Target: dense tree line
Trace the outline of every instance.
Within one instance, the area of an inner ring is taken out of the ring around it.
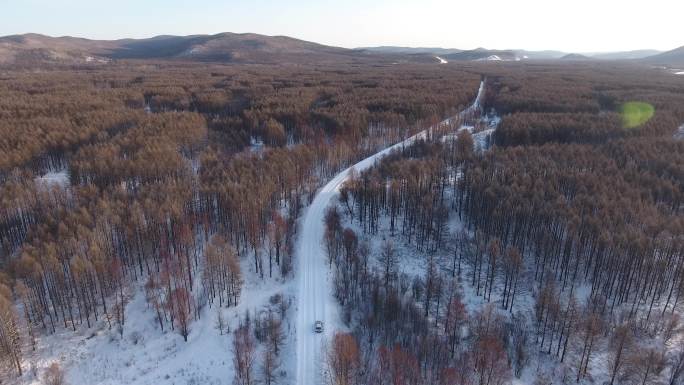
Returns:
[[[609,138],[621,137],[625,131],[622,127],[619,115],[615,113],[607,113],[598,119],[595,114],[579,113],[524,113],[520,112],[506,116],[496,132],[496,143],[503,146],[541,144],[553,142],[560,143],[587,142],[602,142]]]
[[[352,334],[337,334],[328,348],[327,371],[329,383],[337,384],[505,384],[512,376],[507,351],[514,351],[516,345],[507,341],[514,338],[516,332],[490,306],[470,314],[464,305],[457,278],[442,272],[434,262],[430,261],[424,272],[413,280],[405,274],[399,274],[394,246],[389,241],[383,245],[377,262],[381,268],[375,270],[367,244],[359,240],[352,229],[342,229],[334,209],[327,215],[326,228],[329,234],[337,233],[341,240],[343,253],[332,257],[335,274],[334,288],[336,297],[343,306],[343,319],[355,326]],[[465,335],[466,326],[471,332]]]
[[[342,190],[339,205],[326,217],[326,246],[336,275],[335,291],[353,331],[352,336],[339,336],[344,352],[355,341],[363,359],[374,367],[358,369],[360,383],[372,383],[367,376],[378,369],[386,379],[394,369],[384,365],[383,350],[409,355],[417,366],[398,383],[497,383],[512,375],[520,376],[534,353],[555,363],[553,379],[568,383],[591,378],[596,355],[607,356],[608,383],[637,384],[681,382],[680,321],[684,291],[684,142],[672,137],[684,120],[681,80],[646,68],[617,65],[608,73],[591,64],[573,66],[512,64],[508,66],[487,66],[487,107],[504,114],[494,136],[496,146],[482,154],[473,150],[474,135],[465,129],[444,138],[420,142],[384,158],[377,167],[356,175]],[[370,244],[343,223],[350,219],[368,238],[378,233],[380,225],[396,241],[415,249],[426,270],[410,279],[401,275],[396,252],[390,243],[372,251]],[[459,304],[459,281],[488,304],[492,319],[505,318],[493,323],[481,319],[465,328],[453,328],[452,314],[474,315]],[[655,106],[656,113],[647,123],[635,128],[624,128],[618,113],[621,102],[642,100]],[[489,379],[477,370],[482,367],[500,375]],[[339,365],[341,354],[332,347],[332,365]],[[525,293],[534,300],[531,309],[522,297]],[[480,357],[477,352],[484,345],[492,349]],[[553,382],[540,371],[539,383]],[[492,335],[480,333],[494,324]],[[454,330],[467,330],[465,337],[454,334]],[[436,262],[434,254],[451,255]],[[332,378],[338,377],[339,368],[331,368]],[[638,75],[650,70],[648,80]]]
[[[487,108],[493,107],[503,115],[503,121],[496,133],[496,143],[502,146],[541,144],[550,142],[561,143],[600,143],[620,137],[670,135],[684,120],[684,98],[681,93],[682,80],[664,72],[659,72],[647,67],[613,63],[597,65],[593,63],[577,64],[570,70],[562,65],[519,66],[513,65],[505,69],[493,67],[488,69],[489,74],[488,95],[485,103]],[[622,126],[619,115],[621,104],[630,101],[638,101],[652,104],[656,114],[642,126],[634,130],[627,129]]]

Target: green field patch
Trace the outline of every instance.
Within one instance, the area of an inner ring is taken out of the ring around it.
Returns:
[[[634,128],[640,126],[648,121],[653,115],[656,109],[650,103],[633,101],[631,102],[627,102],[621,105],[619,111],[621,115],[623,126],[626,128]]]

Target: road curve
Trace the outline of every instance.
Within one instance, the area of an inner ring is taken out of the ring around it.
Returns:
[[[332,294],[332,284],[327,264],[327,259],[323,244],[325,211],[344,183],[349,178],[351,169],[358,171],[366,170],[392,151],[411,144],[417,140],[425,138],[431,128],[419,133],[364,159],[339,173],[320,190],[306,211],[299,234],[296,252],[298,289],[296,331],[297,335],[296,356],[296,385],[323,385],[322,371],[325,355],[323,351],[324,342],[334,334],[334,326],[338,321],[336,304]],[[484,82],[481,82],[474,103],[457,115],[459,117],[480,108],[480,102],[484,89]],[[314,323],[317,319],[323,321],[325,326],[324,332],[319,334],[314,332]],[[455,117],[444,120],[439,124],[449,124]]]

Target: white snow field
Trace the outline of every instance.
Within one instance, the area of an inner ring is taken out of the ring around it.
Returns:
[[[297,276],[298,282],[296,331],[297,335],[296,352],[296,385],[319,385],[323,383],[322,374],[325,357],[325,341],[329,339],[340,326],[336,303],[332,293],[330,272],[327,265],[327,259],[322,241],[324,234],[324,216],[327,208],[338,194],[342,185],[350,178],[352,170],[361,171],[368,169],[395,149],[399,149],[427,136],[432,127],[418,133],[367,158],[340,172],[319,191],[304,216],[297,246]],[[479,109],[484,89],[484,82],[480,82],[477,96],[473,104],[459,113],[459,117]],[[324,333],[315,333],[313,324],[319,320],[324,323]],[[440,124],[450,124],[454,117],[443,120]]]
[[[39,185],[50,187],[57,185],[63,187],[69,184],[69,173],[67,168],[56,171],[49,171],[42,175],[35,178],[35,182]]]

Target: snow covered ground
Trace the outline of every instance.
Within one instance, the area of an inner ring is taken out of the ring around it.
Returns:
[[[416,141],[426,137],[431,129],[427,129],[361,161],[339,173],[320,190],[307,210],[302,222],[297,249],[298,272],[297,317],[296,326],[297,336],[296,359],[297,357],[296,380],[297,385],[317,385],[322,383],[322,365],[324,358],[323,348],[326,341],[333,335],[335,330],[341,328],[337,305],[332,293],[331,282],[332,278],[326,262],[325,252],[322,242],[324,234],[324,216],[327,208],[338,194],[341,187],[350,178],[352,170],[359,172],[368,169],[394,150],[410,145]],[[459,114],[463,115],[481,108],[480,103],[484,89],[484,82],[481,82],[474,104]],[[319,320],[324,322],[324,333],[314,333],[314,322]],[[445,119],[441,124],[449,124],[453,118]]]
[[[444,135],[441,139],[444,142],[455,140],[458,135],[458,133],[464,130],[468,131],[472,134],[474,145],[474,150],[477,152],[481,152],[490,148],[493,142],[493,135],[496,128],[502,119],[493,112],[491,113],[480,118],[480,124],[484,125],[485,129],[481,129],[477,132],[475,126],[469,125],[463,125],[455,132]]]
[[[354,222],[345,209],[342,208],[338,211],[344,215],[344,226],[352,229],[368,243],[371,254],[369,261],[370,269],[377,270],[381,269],[377,257],[385,240],[391,240],[397,260],[399,280],[404,281],[407,287],[416,278],[424,279],[431,257],[448,285],[455,284],[462,296],[462,300],[468,315],[472,315],[490,305],[493,311],[503,316],[506,320],[510,320],[511,314],[499,305],[501,290],[498,286],[493,290],[492,301],[487,301],[485,297],[476,293],[476,288],[471,285],[472,269],[467,257],[462,260],[460,275],[454,263],[454,250],[457,240],[451,237],[444,246],[438,250],[424,251],[417,250],[416,245],[408,243],[404,238],[390,232],[389,218],[385,215],[379,218],[378,233],[371,236],[366,235],[358,222]],[[532,363],[522,373],[520,378],[512,378],[509,385],[533,385],[538,373],[549,374],[549,378],[553,378],[554,359],[539,351],[531,337],[528,346]],[[535,290],[533,271],[526,270],[521,273],[520,284],[516,291],[516,314],[524,316],[529,320],[534,318]],[[449,217],[447,234],[456,234],[465,229],[464,223],[454,214]],[[493,132],[494,128],[489,128],[473,134],[475,151],[487,151],[475,137],[480,133]],[[582,302],[588,295],[588,285],[577,289],[578,297]],[[606,358],[597,354],[591,361],[591,365],[603,366]],[[454,139],[458,133],[452,133],[444,136],[442,140]],[[473,131],[473,126],[461,126],[457,132],[464,130]],[[445,197],[449,199],[452,193],[451,188],[447,188]],[[549,380],[548,384],[557,383]]]
[[[481,152],[487,150],[491,146],[492,140],[492,136],[496,128],[490,128],[473,133],[475,127],[471,126],[465,125],[459,128],[456,133],[448,134],[441,138],[443,142],[448,142],[456,139],[459,132],[464,131],[468,131],[472,133],[473,140],[474,144],[474,150],[477,152]]]
[[[264,144],[263,142],[260,138],[252,137],[250,139],[250,146],[249,148],[250,152],[260,154],[262,153],[264,149]]]
[[[431,257],[449,286],[454,281],[462,295],[462,299],[468,314],[472,315],[490,306],[493,311],[501,315],[510,326],[515,317],[526,319],[529,328],[526,349],[529,355],[529,362],[522,371],[520,377],[511,378],[510,385],[519,385],[575,383],[577,352],[571,351],[578,346],[571,346],[567,362],[559,363],[558,358],[539,349],[534,328],[535,304],[539,289],[532,267],[523,268],[515,294],[515,314],[501,308],[502,289],[498,283],[492,291],[491,301],[476,293],[476,289],[470,282],[473,276],[472,261],[467,260],[468,256],[462,261],[460,273],[455,275],[454,253],[457,240],[453,238],[449,239],[446,245],[438,250],[426,252],[417,250],[415,245],[396,235],[391,234],[388,216],[380,216],[377,233],[372,236],[365,235],[362,226],[351,219],[346,210],[342,209],[338,210],[344,217],[343,227],[349,227],[367,242],[371,251],[369,261],[370,269],[379,269],[377,258],[384,242],[391,239],[397,259],[400,279],[408,283],[413,282],[414,278],[424,278]],[[584,384],[607,384],[612,368],[608,338],[598,338],[588,365],[589,375],[578,382]],[[495,113],[482,118],[487,128],[473,134],[475,151],[487,151],[490,141],[484,139],[492,134],[501,120]],[[668,355],[683,346],[684,336],[680,329],[670,342],[664,343],[661,336],[654,337],[651,342],[655,345],[661,343]],[[590,299],[591,285],[586,282],[580,282],[572,291],[577,303],[584,304]],[[465,229],[464,225],[455,213],[448,220],[448,234],[456,234]],[[445,135],[442,140],[453,140],[459,131],[466,130],[472,132],[476,129],[472,126],[463,125],[456,132]],[[684,125],[682,125],[674,136],[684,139]],[[452,193],[452,189],[447,187],[445,195],[448,201]],[[665,375],[657,374],[655,383],[663,379]],[[469,236],[473,236],[472,232],[468,232]]]
[[[35,178],[35,182],[39,185],[50,187],[57,185],[63,187],[69,184],[69,171],[65,168],[57,171],[49,171],[42,175]]]
[[[134,384],[147,385],[170,384],[230,384],[234,377],[232,345],[233,332],[220,334],[216,327],[217,313],[221,311],[229,330],[235,330],[247,311],[254,318],[270,310],[278,311],[277,306],[272,303],[272,298],[279,295],[293,307],[293,281],[278,277],[261,279],[255,272],[250,257],[240,261],[245,282],[238,307],[218,308],[217,302],[210,308],[207,304],[200,312],[200,318],[190,323],[190,334],[186,343],[178,332],[169,330],[168,324],[161,330],[154,311],[147,302],[142,282],[136,283],[127,288],[126,294],[128,301],[125,312],[126,318],[122,336],[118,331],[113,320],[111,329],[105,320],[101,319],[90,328],[80,327],[75,331],[58,327],[56,334],[37,336],[36,350],[25,349],[23,360],[25,373],[22,377],[11,380],[10,384],[27,385],[42,385],[43,371],[55,361],[65,371],[67,383],[71,385],[123,385]],[[294,384],[292,373],[287,370],[294,365],[294,343],[293,314],[291,310],[282,325],[285,339],[281,355],[282,366],[278,371],[279,384]],[[193,295],[199,294],[201,280],[197,280]],[[260,373],[260,354],[257,354],[256,374]]]
[[[675,139],[684,140],[684,123],[683,125],[679,127],[677,131],[675,132],[674,137]]]
[[[440,64],[447,64],[448,62],[448,61],[438,56],[435,56],[435,58],[439,60]]]

